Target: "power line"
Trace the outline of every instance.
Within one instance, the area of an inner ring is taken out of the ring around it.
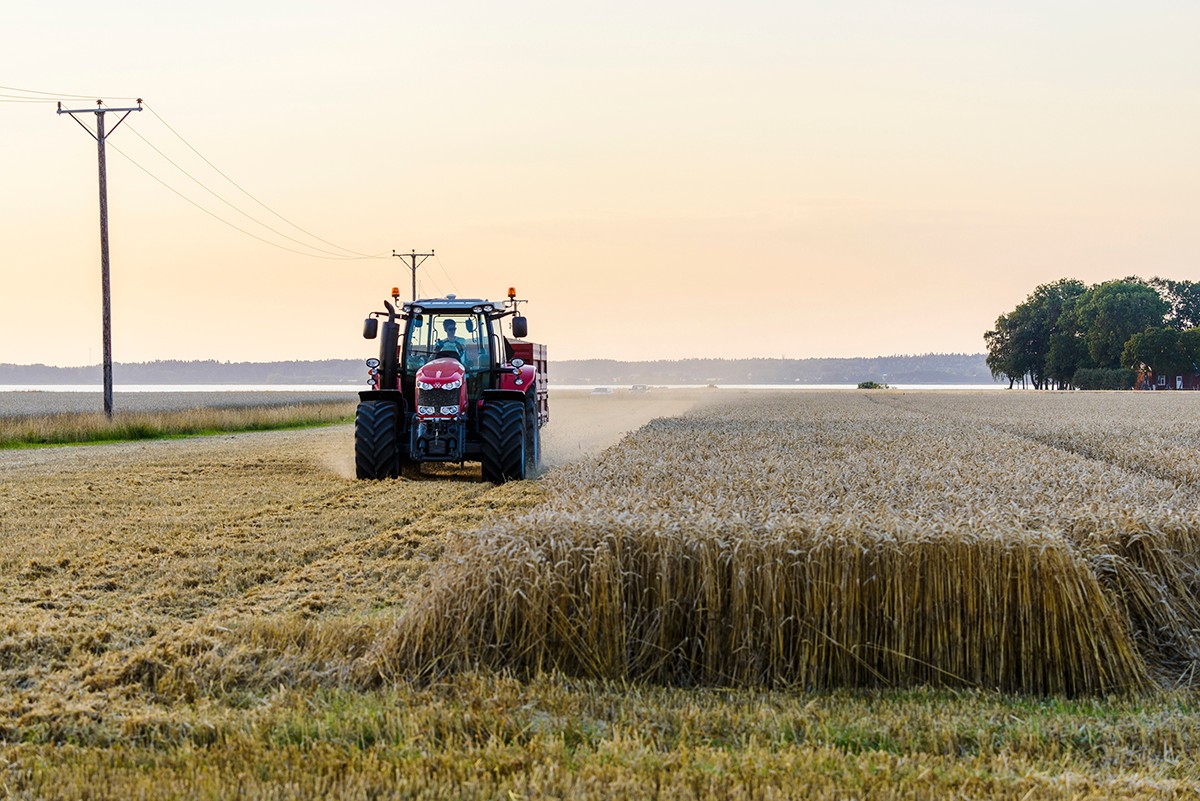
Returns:
[[[445,294],[432,275],[427,275],[428,280],[433,286],[438,296],[444,296]]]
[[[261,201],[224,172],[205,156],[172,126],[152,107],[147,104],[146,108],[174,135],[215,171],[245,195],[267,211],[293,228],[318,241],[342,251],[361,257],[367,258],[382,257],[388,255],[384,253],[376,254],[365,254],[342,246],[318,236],[291,221]]]
[[[360,260],[382,258],[374,256],[324,256],[297,250],[271,241],[244,229],[220,216],[191,199],[159,177],[123,151],[113,145],[112,149],[135,166],[164,187],[198,209],[224,224],[248,236],[271,246],[299,255],[314,258],[333,260]]]
[[[434,257],[439,267],[450,283],[456,294],[459,293],[458,287],[451,276],[445,268],[440,259],[435,253]]]
[[[311,253],[290,248],[255,234],[225,219],[191,199],[119,148],[112,146],[120,155],[157,182],[192,205],[222,223],[265,244],[302,256],[332,260],[363,260],[385,258],[387,253],[367,254],[342,246],[318,236],[291,221],[268,206],[231,178],[189,142],[154,109],[137,97],[139,107],[148,110],[174,135],[215,171],[257,204],[288,225],[309,237],[344,252],[345,255],[314,246],[270,226],[237,206],[184,168],[138,131],[131,124],[130,128],[135,135],[178,170],[214,197],[248,219],[273,233],[317,253]],[[53,103],[55,98],[90,99],[96,96],[68,93],[59,93],[0,85],[0,102],[19,103]],[[97,114],[106,111],[103,101],[97,100]],[[111,95],[112,99],[134,99]],[[46,97],[31,97],[27,95],[41,95]],[[17,92],[25,94],[8,94],[8,92]]]
[[[218,193],[171,158],[131,125],[130,130],[140,139],[182,173],[215,198],[253,222],[274,233],[290,241],[318,252],[337,258],[351,258],[343,254],[312,246],[301,240],[284,233],[254,217]]]
[[[133,100],[138,99],[131,96],[127,97],[101,94],[99,95],[84,95],[68,93],[58,93],[7,86],[0,86],[0,90],[25,93],[25,94],[44,95],[50,98],[61,99],[75,99],[92,100],[98,97],[107,97],[118,100]]]

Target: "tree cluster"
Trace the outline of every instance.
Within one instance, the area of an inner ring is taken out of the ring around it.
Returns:
[[[1148,378],[1200,371],[1200,282],[1130,277],[1089,286],[1078,280],[1066,279],[1039,286],[1013,310],[998,317],[994,328],[984,334],[987,347],[986,362],[993,376],[1039,389],[1096,388],[1129,388],[1139,373]]]

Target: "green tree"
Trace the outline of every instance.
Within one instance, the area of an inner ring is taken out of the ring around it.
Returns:
[[[1146,330],[1131,336],[1123,348],[1122,363],[1127,368],[1146,371],[1154,376],[1172,376],[1196,371],[1196,366],[1200,359],[1200,329],[1194,327],[1183,332],[1166,326]]]
[[[1171,306],[1170,311],[1167,317],[1167,324],[1176,329],[1182,331],[1200,326],[1200,282],[1171,280],[1154,277],[1149,282]]]
[[[988,352],[986,363],[994,378],[1007,378],[1010,390],[1017,381],[1022,381],[1028,369],[1021,357],[1018,340],[1017,323],[1011,314],[1002,314],[996,321],[994,329],[985,332],[984,337]]]
[[[1079,327],[1076,310],[1080,302],[1087,294],[1088,288],[1080,281],[1064,279],[1051,286],[1057,287],[1057,305],[1060,311],[1050,338],[1045,361],[1046,376],[1061,388],[1069,387],[1076,372],[1081,368],[1091,367],[1093,362],[1088,353],[1084,333]]]
[[[1012,311],[999,317],[994,329],[984,334],[988,350],[987,363],[994,377],[1007,377],[1011,385],[1028,377],[1035,388],[1049,388],[1051,379],[1064,386],[1079,365],[1072,362],[1069,366],[1073,369],[1050,369],[1057,366],[1047,361],[1056,336],[1068,343],[1070,338],[1078,335],[1073,330],[1075,306],[1088,292],[1086,285],[1074,279],[1062,279],[1053,283],[1040,285]]]
[[[1163,326],[1165,317],[1171,309],[1170,304],[1160,296],[1156,289],[1140,279],[1133,277],[1122,280],[1110,281],[1091,287],[1078,302],[1075,309],[1075,323],[1083,333],[1089,355],[1098,368],[1120,368],[1125,344],[1133,335],[1149,329]]]
[[[1046,359],[1046,375],[1062,388],[1072,385],[1074,377],[1080,369],[1086,369],[1094,367],[1083,333],[1079,330],[1073,313],[1064,313],[1061,329],[1051,337],[1050,346]]]

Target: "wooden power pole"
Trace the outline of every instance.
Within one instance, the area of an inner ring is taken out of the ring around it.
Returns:
[[[111,338],[110,275],[105,144],[107,135],[112,133],[131,112],[142,110],[142,100],[137,98],[138,107],[122,108],[106,108],[99,99],[95,109],[63,109],[60,101],[57,113],[70,115],[97,141],[98,153],[100,220],[102,307],[102,337],[104,400],[105,415],[111,420],[113,413],[113,388]],[[96,114],[96,131],[92,131],[77,118],[76,114]],[[124,113],[106,134],[105,127],[105,113]]]
[[[423,253],[419,254],[414,251],[409,254],[398,253],[393,249],[393,256],[411,261],[409,265],[412,273],[412,299],[414,302],[417,298],[416,279],[416,272],[418,267],[428,258],[435,255],[433,250],[429,253]],[[416,260],[420,257],[420,261]]]

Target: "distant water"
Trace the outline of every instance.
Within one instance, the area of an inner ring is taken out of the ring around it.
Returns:
[[[715,385],[697,384],[681,384],[661,385],[649,385],[653,389],[701,389],[711,386],[719,390],[764,390],[779,391],[836,390],[857,389],[857,384],[719,384]],[[889,389],[904,390],[991,390],[1008,388],[1006,383],[993,383],[991,384],[889,384]],[[615,392],[629,391],[630,387],[626,385],[563,385],[551,384],[551,390],[594,390],[598,387],[607,386]]]
[[[368,388],[364,385],[278,384],[263,385],[233,384],[134,384],[114,386],[114,393],[152,393],[289,392],[341,392],[352,394]],[[790,391],[842,389],[856,389],[856,384],[717,384],[716,388],[726,390],[759,390]],[[26,392],[101,393],[103,388],[94,385],[47,384],[43,385],[0,385],[0,392]],[[900,390],[991,390],[1008,388],[1006,383],[987,384],[892,384],[890,388]],[[551,390],[594,390],[598,385],[567,385],[551,384]],[[707,384],[682,384],[656,385],[652,388],[677,389],[689,389],[706,388]],[[608,385],[615,391],[629,391],[628,385]]]
[[[364,382],[363,386],[342,384],[337,385],[299,384],[295,385],[279,384],[264,385],[230,384],[163,384],[145,385],[123,384],[114,386],[114,394],[129,393],[177,393],[202,392],[206,393],[221,392],[339,392],[354,393],[367,388]],[[43,392],[88,393],[102,394],[102,387],[95,385],[48,384],[44,385],[0,385],[0,392]]]

